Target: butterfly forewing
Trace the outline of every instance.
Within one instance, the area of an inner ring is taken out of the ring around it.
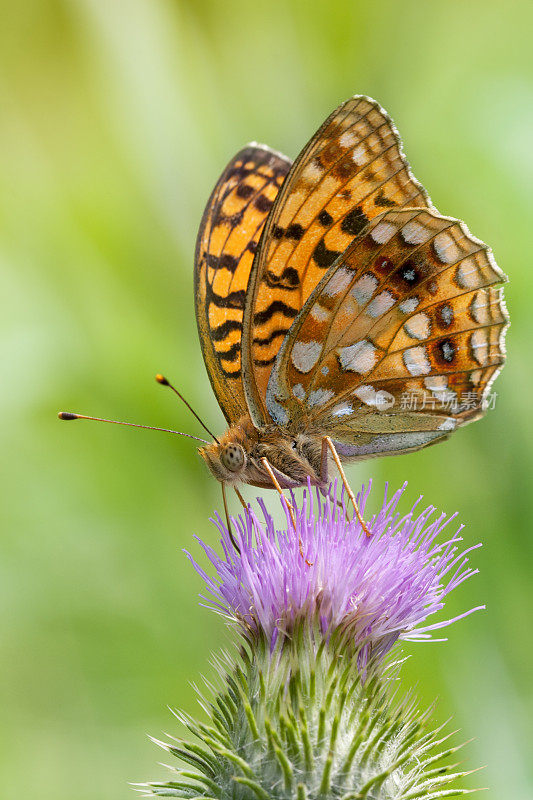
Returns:
[[[490,385],[504,361],[504,335],[508,319],[500,290],[491,286],[506,279],[485,244],[474,238],[462,223],[427,209],[388,210],[373,221],[323,278],[299,314],[283,344],[269,382],[266,401],[269,413],[280,424],[295,423],[331,434],[345,457],[361,457],[416,449],[448,434],[459,424],[482,414]]]
[[[226,419],[231,423],[246,413],[247,407],[242,383],[241,346],[244,303],[254,256],[265,220],[290,167],[290,160],[262,145],[249,145],[238,153],[228,165],[217,183],[205,210],[197,239],[195,271],[195,294],[198,331],[205,363],[213,388]]]
[[[324,274],[371,220],[388,208],[431,205],[425,190],[412,176],[402,152],[399,137],[391,120],[376,102],[357,95],[343,104],[330,116],[300,154],[286,180],[266,223],[252,273],[245,311],[245,322],[248,335],[242,345],[246,368],[245,389],[252,416],[257,425],[269,418],[264,400],[269,375],[281,343],[297,314]]]

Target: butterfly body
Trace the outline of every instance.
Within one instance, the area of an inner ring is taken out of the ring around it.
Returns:
[[[197,239],[195,274],[196,314],[201,345],[210,380],[229,427],[223,438],[199,450],[214,476],[223,483],[273,487],[273,475],[281,488],[327,483],[332,446],[343,462],[411,452],[448,438],[456,428],[484,415],[492,383],[503,366],[508,318],[501,289],[494,286],[507,280],[488,248],[458,220],[440,214],[409,169],[394,122],[374,100],[356,95],[334,110],[294,162],[262,145],[249,144],[232,159],[217,183],[206,208]]]
[[[313,485],[325,486],[327,482],[327,469],[323,467],[321,437],[301,430],[295,431],[272,424],[257,428],[248,416],[244,416],[228,429],[219,441],[200,448],[199,453],[204,459],[215,478],[221,482],[229,484],[246,483],[261,488],[272,488],[272,480],[262,464],[261,459],[266,458],[279,483],[282,488],[294,488],[307,485],[308,478]]]

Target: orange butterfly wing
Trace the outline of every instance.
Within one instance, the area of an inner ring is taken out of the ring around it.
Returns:
[[[195,296],[197,325],[204,359],[212,386],[223,413],[230,424],[247,412],[241,373],[241,343],[243,323],[243,309],[254,256],[265,221],[290,166],[290,160],[262,145],[251,144],[239,152],[227,166],[217,183],[205,209],[197,239],[195,259]]]
[[[295,317],[319,281],[370,220],[388,208],[401,208],[405,206],[431,206],[426,190],[413,178],[402,152],[400,139],[391,119],[375,101],[363,96],[355,96],[344,103],[331,114],[300,154],[286,179],[265,225],[252,273],[244,315],[246,336],[243,342],[246,398],[254,421],[258,425],[268,420],[265,398],[267,383],[278,350]]]
[[[331,435],[344,458],[361,458],[415,450],[448,435],[457,425],[479,417],[484,412],[490,387],[505,359],[504,335],[509,322],[501,290],[491,287],[506,280],[487,246],[472,236],[464,224],[425,208],[389,211],[372,221],[316,287],[285,339],[270,378],[266,401],[269,413],[276,422]]]

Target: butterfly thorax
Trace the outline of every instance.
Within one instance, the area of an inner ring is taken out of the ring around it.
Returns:
[[[204,459],[215,478],[221,482],[230,484],[245,483],[262,488],[273,488],[273,482],[260,459],[266,458],[282,488],[289,488],[306,485],[308,478],[315,484],[321,484],[321,448],[320,439],[315,436],[302,433],[292,434],[289,428],[275,425],[255,426],[251,420],[249,415],[245,415],[229,428],[219,440],[199,449],[199,453]]]

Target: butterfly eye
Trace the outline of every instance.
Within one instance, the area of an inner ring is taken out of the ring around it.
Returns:
[[[239,470],[244,466],[245,460],[245,453],[242,447],[237,444],[230,444],[224,448],[221,454],[221,460],[224,466],[230,471],[235,472]]]

